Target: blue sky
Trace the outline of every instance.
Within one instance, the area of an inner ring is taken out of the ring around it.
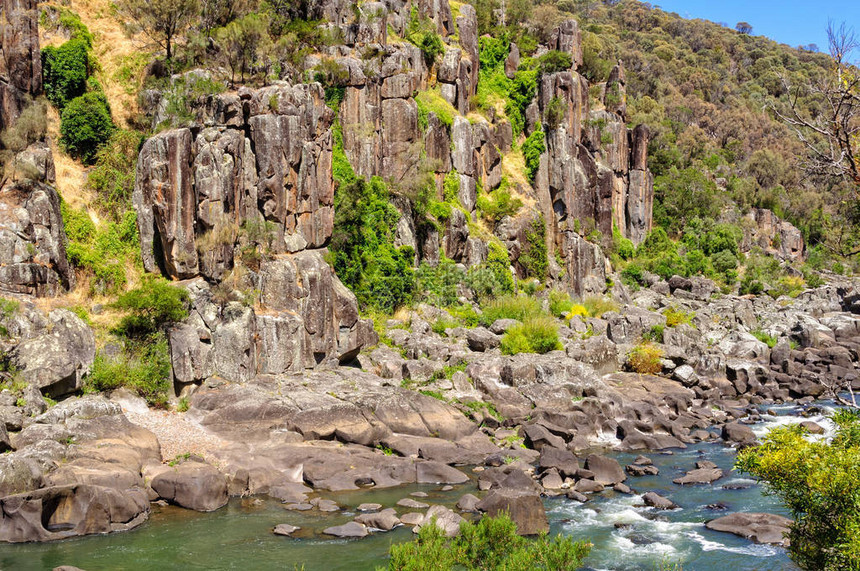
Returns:
[[[823,51],[827,50],[826,26],[829,19],[837,23],[844,22],[860,35],[860,0],[814,0],[810,1],[794,0],[780,1],[766,0],[651,0],[652,5],[660,6],[666,12],[675,12],[686,18],[699,18],[717,22],[724,22],[733,27],[738,21],[745,21],[753,25],[753,35],[764,35],[779,42],[794,46],[815,43]]]

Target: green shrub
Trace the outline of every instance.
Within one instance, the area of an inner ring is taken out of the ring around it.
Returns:
[[[68,153],[88,164],[93,162],[100,147],[108,141],[115,130],[107,100],[103,93],[91,92],[74,99],[66,105],[62,112],[60,129],[61,137],[60,142]]]
[[[430,112],[434,113],[441,123],[449,128],[453,125],[453,120],[458,114],[457,110],[447,101],[443,98],[438,89],[420,91],[415,98],[418,109],[419,124],[424,131],[427,127],[427,118]]]
[[[572,310],[574,304],[569,293],[555,289],[554,289],[549,292],[549,310],[552,315],[558,317],[562,317]]]
[[[663,314],[666,318],[666,327],[675,327],[682,324],[690,324],[692,320],[695,316],[695,312],[686,312],[675,307],[669,307],[663,310]]]
[[[554,50],[550,50],[538,58],[538,63],[541,74],[550,74],[563,71],[569,71],[572,66],[572,59],[570,53]]]
[[[652,259],[660,256],[664,254],[675,254],[677,250],[675,243],[669,238],[666,232],[663,228],[658,227],[653,229],[639,246],[636,252],[637,257]]]
[[[619,308],[618,304],[612,299],[602,296],[595,295],[593,296],[587,296],[582,303],[586,309],[590,317],[601,318],[606,313],[613,312],[617,312]]]
[[[739,289],[739,295],[760,295],[764,290],[764,285],[759,281],[755,279],[750,275],[745,275],[741,282]]]
[[[545,280],[548,274],[549,266],[546,243],[546,226],[542,216],[532,221],[525,233],[526,244],[517,260],[525,271],[527,276],[535,278],[541,281]]]
[[[43,85],[45,94],[49,101],[61,110],[71,101],[85,93],[89,74],[89,45],[82,39],[72,39],[57,47],[49,46],[42,49],[41,54],[43,73]]]
[[[534,570],[559,571],[579,568],[591,549],[591,543],[575,542],[570,538],[558,535],[551,539],[545,534],[533,540],[518,536],[516,524],[503,512],[495,517],[484,516],[476,525],[464,520],[460,526],[460,535],[449,541],[442,530],[434,524],[422,526],[415,541],[391,545],[389,551],[390,557],[388,567],[389,571],[407,571],[465,569],[470,571],[485,570],[528,571]]]
[[[547,317],[530,317],[523,322],[515,325],[508,329],[502,338],[500,346],[502,353],[508,355],[514,355],[520,353],[537,353],[541,354],[562,348],[558,334],[558,324],[554,319]]]
[[[416,284],[416,291],[420,292],[423,300],[427,303],[436,307],[447,307],[456,303],[458,298],[458,286],[465,281],[465,274],[451,259],[443,258],[435,267],[423,262],[415,272]]]
[[[541,302],[537,299],[533,297],[509,295],[505,295],[489,301],[482,309],[481,322],[488,326],[493,324],[496,320],[503,319],[514,319],[522,322],[530,318],[541,316],[542,314]]]
[[[356,179],[340,186],[335,193],[335,218],[330,250],[334,269],[341,281],[355,293],[362,309],[368,308],[390,313],[411,300],[415,284],[413,271],[414,249],[407,247],[394,247],[394,234],[400,214],[389,200],[389,191],[382,179],[375,177],[368,182],[363,179]]]
[[[507,248],[497,241],[490,241],[488,245],[488,256],[484,264],[492,273],[494,278],[495,284],[498,288],[493,295],[513,293],[514,289],[514,279],[511,270],[510,260]]]
[[[546,150],[544,139],[544,134],[539,124],[535,130],[522,144],[522,149],[525,162],[526,173],[530,182],[534,185],[536,176],[540,165],[540,157]]]
[[[445,201],[451,204],[459,204],[459,187],[460,185],[459,176],[456,170],[452,170],[447,173],[444,179],[443,186],[443,197]]]
[[[727,283],[733,283],[738,275],[736,271],[739,262],[735,254],[727,250],[721,250],[711,256],[710,260],[714,271],[724,277]]]
[[[644,342],[634,347],[627,356],[628,365],[631,370],[640,374],[657,375],[662,371],[662,365],[661,360],[663,356],[662,350],[658,347],[650,342]]]
[[[98,203],[108,212],[117,218],[131,206],[131,195],[134,187],[136,167],[138,152],[144,136],[139,132],[127,130],[117,130],[113,134],[107,144],[99,149],[96,155],[95,166],[89,173],[87,179],[87,184],[95,191]]]
[[[420,42],[419,47],[422,53],[425,63],[428,67],[432,67],[436,61],[438,57],[444,53],[444,46],[438,33],[433,32],[429,32],[424,34],[424,35]]]
[[[772,429],[759,446],[747,447],[738,453],[736,469],[750,474],[764,482],[766,492],[779,496],[794,517],[788,536],[790,543],[789,554],[801,569],[831,571],[860,569],[860,539],[856,530],[860,527],[860,505],[856,493],[860,486],[860,417],[856,410],[842,409],[833,414],[832,419],[836,427],[834,437],[825,439],[810,439],[801,424],[794,424]]]
[[[140,251],[138,229],[134,210],[127,210],[119,221],[104,221],[98,229],[85,211],[71,209],[66,202],[61,202],[61,209],[67,241],[67,255],[72,265],[91,274],[90,285],[90,293],[102,295],[114,293],[122,289],[126,283],[126,267],[128,263],[139,264]]]
[[[85,391],[99,391],[112,390],[123,386],[135,391],[151,405],[161,408],[166,406],[171,385],[171,366],[167,340],[163,334],[157,334],[140,343],[127,343],[126,348],[119,357],[111,358],[101,353],[97,354],[90,371],[84,382]]]
[[[616,226],[613,226],[612,236],[613,240],[613,251],[623,260],[630,260],[635,254],[635,248],[631,240],[624,237]]]
[[[181,321],[187,317],[188,313],[189,294],[185,289],[173,285],[162,278],[147,275],[138,287],[121,295],[113,305],[117,309],[128,313],[121,321],[117,329],[124,335],[131,337],[142,337],[159,332],[165,325]]]
[[[472,306],[464,304],[465,305],[452,306],[446,309],[452,316],[461,321],[465,327],[474,327],[478,325],[480,321],[478,314]]]
[[[621,271],[622,282],[626,285],[636,290],[641,286],[645,285],[644,272],[643,268],[638,263],[631,263]]]
[[[514,216],[522,208],[523,204],[521,200],[517,198],[512,198],[509,189],[500,187],[487,196],[479,195],[477,199],[477,206],[482,215],[490,224],[494,225],[501,221],[505,216]]]
[[[675,252],[669,252],[661,255],[655,259],[652,259],[648,264],[648,269],[652,272],[658,275],[665,280],[670,279],[673,275],[684,276],[689,276],[688,268],[684,259]]]
[[[665,326],[661,324],[657,324],[652,326],[651,328],[642,335],[642,340],[646,342],[663,343],[664,339]]]
[[[766,333],[760,329],[757,329],[750,332],[755,338],[764,343],[770,348],[774,348],[778,341],[777,337]]]

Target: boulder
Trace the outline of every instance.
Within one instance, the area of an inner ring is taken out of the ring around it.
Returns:
[[[585,468],[594,474],[594,480],[601,484],[610,486],[625,481],[627,477],[618,461],[612,458],[594,454],[587,456],[585,463]]]
[[[675,509],[679,507],[679,506],[670,500],[654,492],[648,492],[643,495],[643,500],[646,505],[662,510]]]
[[[194,461],[184,461],[156,475],[151,482],[152,489],[163,499],[189,509],[206,512],[215,510],[226,505],[228,500],[226,480],[222,474],[215,468],[202,462]]]
[[[389,508],[376,513],[368,513],[357,516],[354,521],[367,527],[384,531],[389,531],[402,523],[393,508]]]
[[[544,506],[538,494],[530,491],[519,489],[497,489],[490,492],[477,506],[479,510],[493,517],[505,510],[517,526],[517,532],[521,535],[533,535],[548,532],[549,525]]]
[[[272,530],[275,535],[287,536],[291,536],[295,532],[302,528],[288,524],[279,524]]]
[[[477,327],[467,331],[467,338],[468,346],[472,351],[483,352],[493,349],[499,346],[500,342],[500,337],[484,327]]]
[[[788,533],[793,520],[774,514],[748,512],[750,513],[734,513],[709,521],[705,525],[708,529],[730,533],[752,540],[757,543],[775,544],[784,546],[788,545]]]
[[[723,472],[721,469],[714,467],[703,467],[689,471],[682,477],[677,478],[673,480],[673,483],[680,485],[699,484],[708,484],[723,477]]]
[[[353,521],[342,525],[330,527],[323,530],[323,534],[341,538],[362,538],[368,536],[368,531],[366,526],[355,521]]]
[[[465,494],[457,501],[456,507],[460,510],[466,512],[473,512],[477,511],[477,506],[480,502],[480,499],[475,496],[471,494]]]
[[[731,442],[744,444],[753,443],[756,441],[756,436],[749,426],[735,422],[731,422],[724,425],[721,431],[721,435],[722,439]]]
[[[427,461],[416,464],[416,479],[417,483],[456,484],[462,484],[469,480],[468,476],[457,469],[438,462]]]
[[[449,508],[439,505],[433,505],[427,512],[421,522],[420,522],[413,527],[413,533],[418,533],[423,526],[429,525],[435,523],[436,526],[442,530],[446,537],[456,537],[460,532],[460,525],[464,520],[462,517],[454,512]]]

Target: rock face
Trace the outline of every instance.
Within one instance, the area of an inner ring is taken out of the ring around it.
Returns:
[[[202,462],[186,461],[172,467],[169,467],[154,477],[151,482],[152,489],[163,499],[189,509],[206,512],[215,510],[226,505],[228,498],[226,480],[222,474],[213,467]]]
[[[40,95],[42,88],[41,56],[39,43],[37,2],[33,0],[3,0],[0,4],[0,19],[5,23],[0,30],[0,130],[4,129],[14,122],[27,102],[28,96]]]
[[[177,389],[216,374],[232,380],[245,380],[256,374],[274,374],[311,368],[323,362],[348,362],[366,345],[376,342],[370,322],[359,319],[355,296],[340,283],[322,257],[332,232],[334,183],[332,177],[331,110],[325,105],[323,89],[317,84],[290,86],[282,84],[252,92],[218,97],[206,110],[202,122],[208,126],[196,133],[188,129],[169,130],[146,141],[139,156],[134,201],[138,216],[144,265],[148,271],[163,271],[173,278],[199,278],[187,284],[194,297],[192,316],[170,333],[170,345]],[[252,290],[260,293],[260,312],[216,297],[217,283],[230,279],[222,288]]]
[[[521,535],[535,535],[541,533],[548,532],[549,526],[544,506],[539,496],[535,493],[527,490],[505,488],[492,491],[477,505],[477,509],[486,513],[490,516],[495,516],[505,510],[517,526],[517,532]]]
[[[770,210],[754,207],[746,217],[750,224],[745,224],[745,233],[742,245],[744,251],[748,251],[753,247],[757,246],[761,248],[769,255],[791,262],[802,261],[805,257],[805,245],[801,231],[790,223],[781,219]]]

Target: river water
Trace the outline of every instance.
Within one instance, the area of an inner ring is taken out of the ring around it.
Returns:
[[[65,563],[87,570],[238,569],[335,570],[362,571],[385,565],[389,544],[413,539],[411,531],[404,527],[358,540],[327,540],[315,534],[324,528],[349,521],[356,515],[355,507],[362,502],[377,502],[389,507],[413,491],[428,492],[428,503],[453,504],[463,493],[474,492],[474,485],[464,485],[443,493],[435,486],[417,486],[324,495],[347,509],[337,515],[286,511],[279,502],[263,499],[232,499],[227,507],[207,515],[171,507],[155,507],[148,522],[129,532],[39,544],[0,545],[0,570],[43,571]],[[699,443],[670,455],[657,452],[648,455],[660,469],[660,475],[627,479],[638,495],[606,493],[583,505],[564,498],[545,500],[552,532],[589,540],[595,545],[585,569],[608,570],[770,571],[796,569],[782,548],[754,544],[742,538],[705,529],[704,522],[732,511],[761,511],[789,515],[776,498],[763,495],[755,483],[732,471],[735,450],[719,443]],[[715,462],[727,475],[710,485],[678,486],[671,482],[704,458]],[[795,406],[773,407],[764,422],[753,427],[759,436],[775,425],[804,420]],[[682,508],[670,511],[657,511],[642,506],[641,494],[653,490],[668,496]],[[282,522],[303,527],[304,539],[273,536],[271,529]],[[623,465],[632,462],[635,454],[614,454]],[[705,507],[720,502],[729,508],[723,512]],[[828,427],[826,419],[814,415],[808,418]]]

